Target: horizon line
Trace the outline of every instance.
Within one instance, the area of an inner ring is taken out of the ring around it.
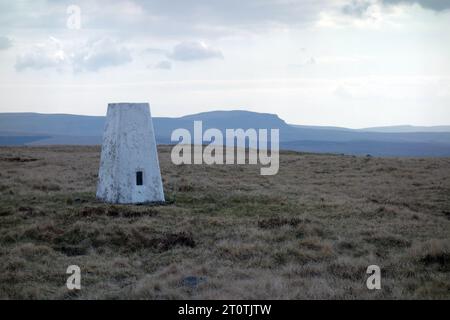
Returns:
[[[218,110],[205,111],[187,114],[179,116],[152,116],[152,118],[162,118],[177,119],[185,117],[190,116],[208,113],[221,112],[245,112],[257,114],[275,115],[276,116],[290,126],[315,127],[327,127],[345,129],[355,130],[376,129],[384,128],[401,127],[420,127],[429,128],[450,127],[450,124],[426,125],[403,124],[381,125],[377,125],[366,127],[350,127],[337,125],[321,124],[301,124],[289,123],[285,120],[275,113],[261,112],[239,109],[226,110],[222,109],[216,109]],[[102,115],[77,114],[71,113],[37,112],[26,111],[18,112],[0,112],[0,116],[2,114],[25,114],[48,115],[77,116],[86,117],[106,117],[106,113]]]

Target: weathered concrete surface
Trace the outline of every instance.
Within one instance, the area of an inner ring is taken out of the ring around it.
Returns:
[[[158,202],[164,201],[164,196],[153,125],[148,103],[113,103],[108,105],[107,117],[104,131],[99,172],[99,177],[96,196],[100,200],[111,203],[130,204],[135,203]],[[136,174],[139,170],[143,172],[143,185],[137,185]]]

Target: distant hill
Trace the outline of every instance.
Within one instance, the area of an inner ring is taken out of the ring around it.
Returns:
[[[370,154],[377,156],[450,156],[450,126],[432,127],[419,127],[405,126],[352,129],[336,127],[329,127],[293,125],[287,123],[274,114],[260,113],[245,111],[214,111],[195,114],[177,118],[157,117],[153,118],[157,143],[162,144],[172,143],[170,139],[172,131],[178,128],[185,128],[193,132],[193,121],[198,120],[203,121],[203,130],[210,128],[216,128],[224,132],[226,128],[259,129],[269,129],[276,128],[280,130],[280,144],[282,148],[300,151],[353,154],[357,155]],[[79,144],[83,145],[100,144],[106,117],[57,114],[19,113],[0,113],[0,145],[18,145]]]
[[[94,136],[101,135],[105,121],[105,117],[97,116],[68,115],[66,114],[50,114],[28,113],[0,113],[0,132],[14,132],[38,134],[55,135],[82,136]]]
[[[349,131],[369,132],[388,133],[404,133],[427,132],[434,132],[432,133],[441,132],[450,132],[450,126],[415,126],[409,125],[393,126],[371,127],[359,129],[351,129],[343,127],[327,126],[319,126],[297,125],[292,125],[293,127],[300,128],[315,129],[326,130]]]
[[[352,129],[347,128],[343,127],[327,126],[320,126],[302,125],[290,125],[296,128],[309,129],[327,130],[344,131],[352,131]]]
[[[362,156],[369,155],[387,157],[450,157],[449,144],[437,143],[413,142],[385,142],[377,141],[364,140],[360,141],[337,142],[335,141],[297,141],[281,142],[281,149],[314,153],[327,153],[346,154]]]
[[[400,126],[393,126],[375,127],[360,129],[360,131],[377,132],[389,132],[393,133],[394,132],[398,133],[419,132],[450,132],[450,126],[419,126],[404,125]]]

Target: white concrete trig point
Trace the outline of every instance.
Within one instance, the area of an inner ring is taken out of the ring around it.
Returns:
[[[103,138],[99,174],[99,178],[96,195],[98,199],[109,203],[130,204],[157,202],[164,202],[164,196],[152,119],[148,103],[112,103],[108,105],[107,115]]]

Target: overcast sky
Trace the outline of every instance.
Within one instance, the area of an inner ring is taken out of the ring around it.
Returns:
[[[202,0],[113,1],[62,1],[50,0],[10,1],[0,0],[0,112],[30,112],[105,115],[108,102],[150,102],[153,116],[178,116],[206,111],[242,109],[277,114],[289,123],[312,125],[333,125],[357,128],[372,126],[409,124],[418,125],[450,125],[450,1],[442,0]],[[80,7],[81,29],[76,29],[76,11],[68,10],[70,4]]]

